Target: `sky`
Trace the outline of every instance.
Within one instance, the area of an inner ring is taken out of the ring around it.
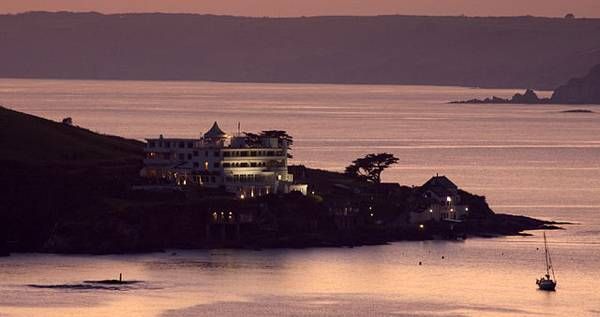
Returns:
[[[0,13],[16,13],[28,11],[95,11],[105,13],[146,12],[166,12],[237,15],[248,16],[277,16],[358,15],[400,14],[405,15],[452,15],[483,16],[504,16],[527,15],[561,17],[568,13],[572,13],[579,17],[591,17],[600,18],[600,0],[0,0]]]

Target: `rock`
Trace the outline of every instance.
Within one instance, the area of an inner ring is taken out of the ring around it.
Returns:
[[[513,96],[510,101],[510,103],[521,104],[536,104],[540,103],[540,99],[535,92],[531,89],[527,89],[525,93],[522,95],[518,93]]]
[[[568,110],[560,111],[563,113],[594,113],[594,111],[587,109],[570,109],[572,110]]]
[[[568,81],[568,83],[557,88],[554,92],[551,98],[551,103],[558,104],[600,104],[600,64],[592,68],[590,72],[585,76],[581,78],[574,78]]]
[[[465,101],[454,101],[450,103],[459,104],[545,104],[551,101],[547,98],[539,98],[535,92],[531,89],[527,89],[524,94],[517,93],[511,99],[506,99],[494,96],[490,98],[485,98],[484,100],[478,99],[473,99]]]

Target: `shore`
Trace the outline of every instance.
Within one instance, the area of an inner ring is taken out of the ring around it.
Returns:
[[[1,133],[15,138],[1,138],[3,179],[0,183],[0,190],[8,194],[3,204],[0,252],[5,255],[11,252],[85,253],[94,254],[151,252],[174,248],[294,248],[373,245],[405,240],[449,239],[454,240],[477,236],[487,237],[522,234],[525,230],[556,229],[558,224],[521,216],[495,214],[483,197],[460,191],[461,199],[469,204],[471,213],[458,227],[432,222],[424,223],[422,228],[407,221],[408,214],[418,200],[419,187],[411,187],[394,184],[381,186],[356,180],[343,174],[300,166],[290,166],[291,172],[317,191],[307,196],[291,193],[240,200],[224,192],[189,187],[157,191],[139,190],[149,184],[139,177],[143,155],[143,142],[98,134],[82,128],[51,121],[0,107]],[[349,219],[335,212],[339,206],[350,202],[360,208],[367,194],[378,212],[372,216],[360,210]],[[210,221],[215,210],[230,211],[251,216],[252,221],[215,224]],[[341,227],[340,222],[350,220],[352,225]]]

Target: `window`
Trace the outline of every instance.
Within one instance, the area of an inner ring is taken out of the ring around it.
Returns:
[[[252,167],[257,167],[257,163],[255,162],[251,162],[250,165]]]
[[[198,162],[194,162],[193,165],[194,168],[199,168],[199,163]]]
[[[267,154],[267,156],[274,156],[274,151],[268,151]]]
[[[184,142],[180,141],[178,145],[180,149],[181,148],[184,148],[184,144],[185,146]]]
[[[208,151],[205,151],[205,155],[203,156],[208,157]]]
[[[226,168],[230,167],[230,163],[224,163],[223,162],[222,167]]]
[[[170,141],[169,143],[168,141],[164,143],[166,148],[169,148],[170,146]]]
[[[219,168],[219,164],[220,166],[219,162],[214,162],[213,165],[214,168]]]
[[[187,154],[187,159],[190,160],[192,159],[192,154],[190,153]]]
[[[257,151],[251,151],[250,154],[250,156],[254,156],[253,157],[257,155]]]
[[[212,183],[216,183],[216,177],[215,176],[211,176],[210,180]]]
[[[184,160],[184,154],[183,153],[179,153],[178,155],[178,159],[180,160]]]
[[[240,162],[240,167],[249,167],[249,164],[246,162],[242,162],[241,164]]]
[[[155,142],[153,141],[149,141],[148,145],[150,148],[154,148],[155,146]]]
[[[218,151],[214,151],[213,156],[215,157],[219,157],[220,156],[220,152]]]
[[[223,157],[230,157],[230,152],[223,152]]]
[[[197,157],[199,155],[198,151],[193,151],[193,156]]]
[[[193,146],[193,142],[188,142],[187,145],[188,148],[192,148]]]
[[[248,155],[248,151],[241,151],[240,154],[240,156],[245,157],[249,156]]]

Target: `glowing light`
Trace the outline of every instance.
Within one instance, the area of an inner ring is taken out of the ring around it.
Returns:
[[[466,206],[465,211],[467,211],[468,213],[469,209],[468,206],[467,208]]]
[[[452,198],[449,196],[447,196],[447,202],[452,202]]]
[[[240,199],[245,199],[245,195],[243,194],[241,194],[240,197]]]
[[[422,224],[420,224],[419,227],[420,229],[424,229],[424,225]]]
[[[282,179],[282,176],[281,175],[277,175],[277,179],[280,180]]]
[[[429,209],[429,212],[432,213],[433,213],[433,209]]]
[[[370,216],[373,217],[374,215],[374,213],[370,213]]]
[[[452,208],[451,207],[450,212],[454,212],[454,209]]]

